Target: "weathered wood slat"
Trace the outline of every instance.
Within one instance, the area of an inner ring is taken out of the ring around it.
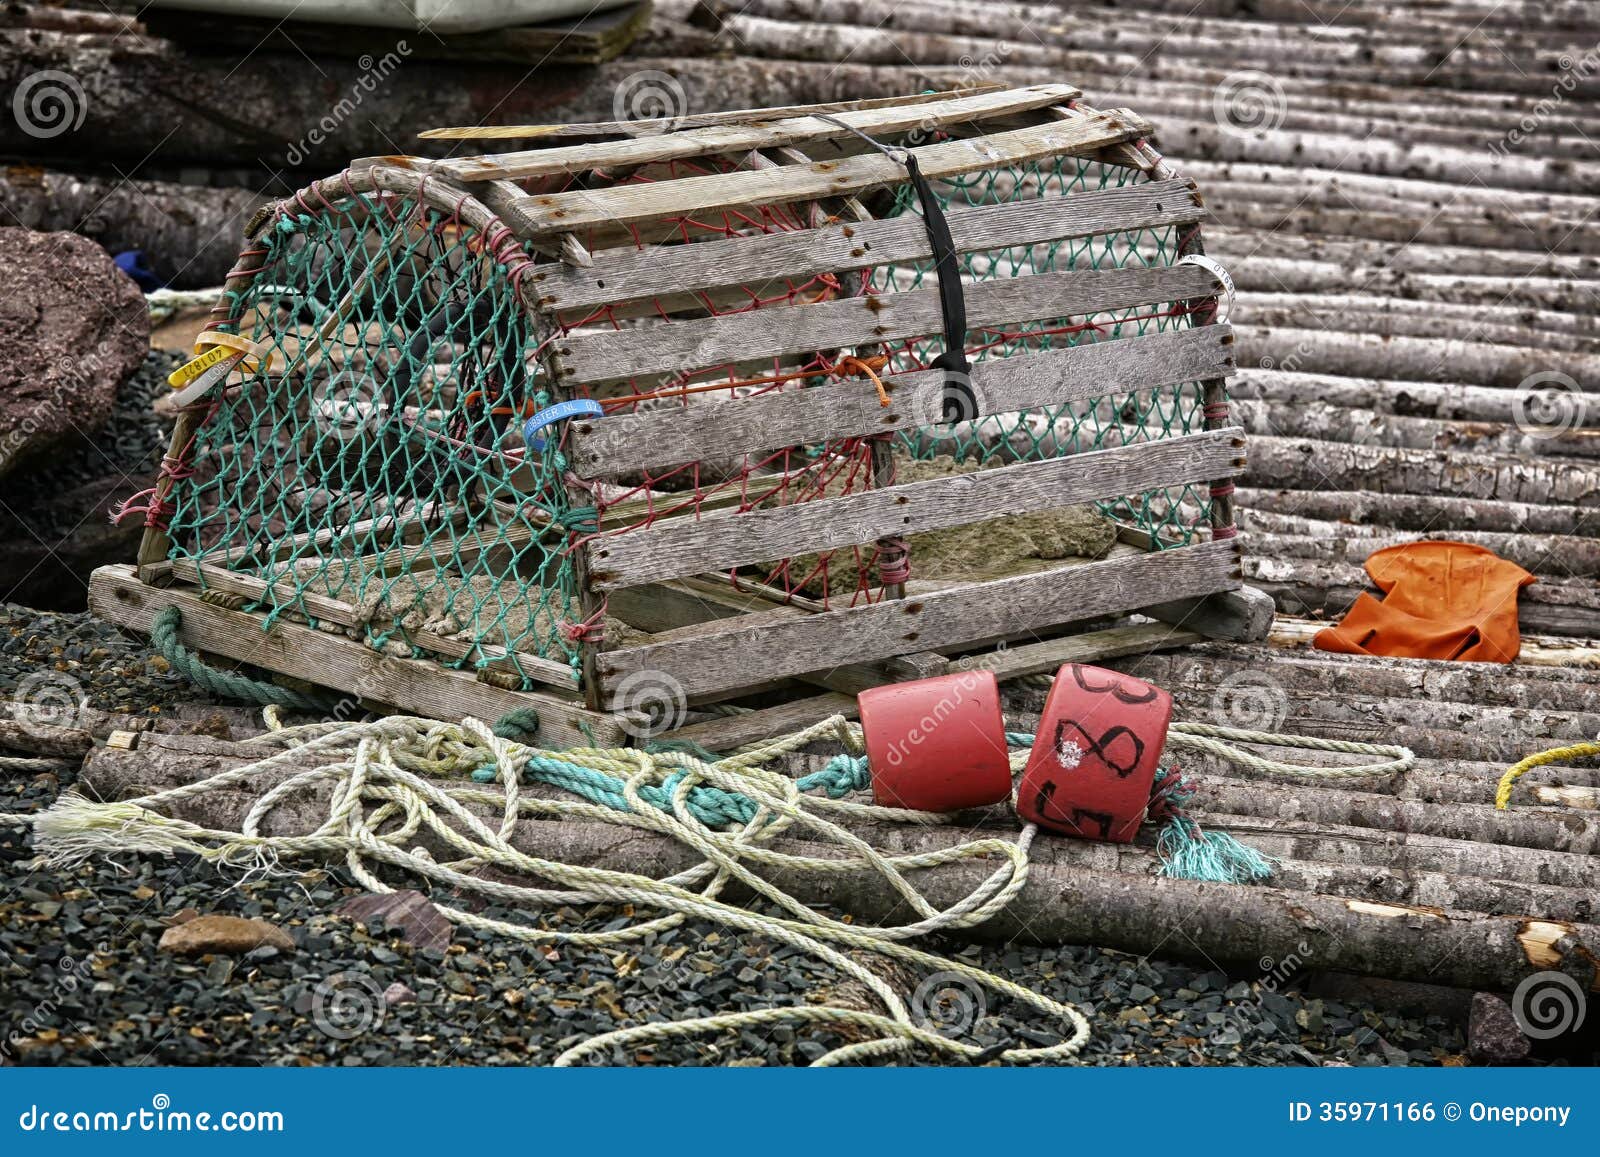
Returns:
[[[620,225],[714,209],[776,204],[840,196],[905,181],[907,172],[899,161],[875,152],[835,162],[825,161],[766,170],[711,175],[558,194],[533,194],[507,204],[508,221],[521,236],[562,232],[603,224]],[[1079,155],[1151,133],[1151,125],[1127,109],[1113,109],[1074,121],[1051,123],[970,140],[960,139],[914,149],[923,173],[930,180],[1021,163],[1052,155]]]
[[[1004,88],[1005,84],[994,82],[916,95],[869,98],[830,102],[712,112],[673,117],[545,125],[469,126],[429,129],[418,134],[419,139],[470,140],[550,138],[563,139],[608,136],[646,136],[726,124],[756,123],[823,112],[836,113],[863,109],[934,103]]]
[[[752,349],[774,358],[806,351],[893,342],[940,332],[943,324],[936,285],[910,291],[756,310],[731,315],[663,324],[650,328],[568,336],[557,344],[572,382],[599,382],[719,366],[749,356]],[[1049,319],[1076,317],[1209,296],[1217,290],[1211,274],[1195,265],[1049,273],[964,286],[970,330]]]
[[[386,704],[430,718],[457,720],[468,715],[491,720],[516,708],[535,707],[542,719],[541,739],[553,746],[596,742],[603,746],[627,742],[617,717],[587,710],[578,704],[544,694],[504,690],[434,663],[386,656],[347,639],[279,619],[263,631],[260,617],[211,606],[191,593],[175,588],[155,588],[140,582],[131,566],[106,566],[92,575],[89,602],[94,614],[132,630],[148,633],[158,612],[169,606],[178,606],[182,614],[181,638],[191,647]]]
[[[767,622],[757,640],[739,624],[722,633],[675,640],[671,632],[650,645],[602,653],[598,659],[609,702],[619,681],[637,671],[668,671],[691,696],[848,662],[922,650],[935,640],[943,647],[969,640],[1012,635],[1037,627],[1119,612],[1146,600],[1148,591],[1157,590],[1178,599],[1240,585],[1236,542],[1227,540],[1066,567],[986,583],[958,586],[924,596],[820,613],[799,621]]]
[[[578,174],[600,167],[610,169],[755,149],[775,148],[851,136],[839,123],[810,114],[778,119],[763,119],[642,136],[629,140],[491,154],[424,163],[425,170],[464,182],[503,179],[518,180],[561,173]],[[899,134],[920,126],[930,128],[1033,110],[1074,99],[1081,92],[1068,84],[1044,84],[1026,88],[995,91],[925,104],[905,104],[838,112],[836,120],[871,136]]]
[[[580,476],[587,477],[828,441],[840,438],[916,428],[929,422],[943,381],[942,370],[928,370],[883,378],[892,405],[884,409],[868,384],[856,379],[830,381],[809,389],[794,388],[738,399],[709,410],[693,406],[572,422],[570,459]],[[971,382],[982,416],[1086,401],[1111,391],[1120,396],[1225,374],[1233,368],[1231,330],[1224,324],[1150,334],[980,362],[973,365]]]
[[[784,558],[799,553],[863,544],[886,535],[907,535],[974,523],[1035,510],[1094,501],[1235,475],[1244,469],[1242,429],[1229,428],[928,480],[770,509],[715,514],[701,519],[669,519],[589,542],[591,580],[606,590]]]
[[[578,269],[561,263],[542,266],[532,276],[542,304],[560,310],[572,310],[679,292],[688,286],[703,289],[787,278],[801,280],[825,273],[925,260],[931,253],[926,226],[920,217],[910,216],[880,221],[828,223],[807,231],[774,233],[676,246],[665,252],[657,248],[618,248],[595,253],[593,266]],[[967,253],[1193,222],[1204,214],[1192,181],[1171,179],[1088,192],[956,210],[947,215],[956,252]]]

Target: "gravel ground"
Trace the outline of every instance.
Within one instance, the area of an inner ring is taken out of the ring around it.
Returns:
[[[0,1029],[0,1064],[541,1064],[584,1037],[641,1020],[678,1019],[721,1010],[811,1003],[831,993],[848,1000],[853,985],[795,950],[697,921],[619,950],[529,947],[458,928],[448,950],[418,949],[378,920],[363,924],[332,914],[339,902],[362,891],[338,870],[238,883],[197,862],[125,854],[58,871],[36,865],[27,829],[0,822]],[[929,942],[928,948],[960,957],[1081,1008],[1094,1028],[1083,1058],[1093,1064],[1461,1064],[1464,1046],[1460,1027],[1435,1016],[1418,1019],[1314,997],[1270,980],[1086,947],[969,946]],[[72,681],[94,707],[120,711],[158,709],[198,697],[144,648],[87,615],[56,615],[6,605],[0,612],[0,691],[12,696],[41,678]],[[662,1064],[801,1064],[842,1041],[811,1029],[778,1027],[639,1050],[609,1062]],[[1056,1027],[999,998],[936,979],[922,987],[921,1006],[983,1045],[1055,1043]],[[163,930],[195,911],[261,917],[289,931],[297,949],[260,948],[242,957],[178,958],[156,947]],[[75,777],[59,774],[7,773],[0,809],[21,814],[45,808]],[[567,914],[593,929],[625,920],[614,910]],[[382,995],[396,984],[410,991],[403,1003],[387,1003]]]

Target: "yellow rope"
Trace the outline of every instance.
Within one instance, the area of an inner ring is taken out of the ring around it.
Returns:
[[[1525,758],[1510,768],[1502,775],[1496,791],[1495,804],[1497,810],[1504,810],[1508,808],[1512,791],[1517,780],[1523,775],[1534,768],[1566,760],[1600,755],[1600,741],[1586,741],[1580,743],[1550,749]]]

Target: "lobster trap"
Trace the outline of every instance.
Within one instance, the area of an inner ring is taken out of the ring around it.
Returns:
[[[765,733],[797,712],[842,709],[863,686],[937,672],[977,653],[1004,675],[1209,635],[1261,633],[1260,616],[1228,594],[1241,586],[1229,493],[1242,463],[1242,432],[1226,420],[1232,335],[1217,311],[1224,274],[1200,249],[1200,198],[1144,141],[1148,126],[1128,110],[1091,110],[1068,85],[1045,85],[537,131],[543,148],[446,160],[388,157],[361,162],[259,213],[201,344],[215,347],[183,393],[173,443],[154,488],[127,508],[147,524],[138,567],[100,571],[91,598],[101,614],[146,631],[162,607],[181,607],[184,639],[196,648],[403,709],[454,718],[536,706],[553,740],[648,734],[676,726],[715,747]]]

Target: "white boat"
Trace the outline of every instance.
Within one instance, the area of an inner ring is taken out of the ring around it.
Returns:
[[[150,7],[210,12],[220,15],[317,22],[416,30],[426,29],[445,35],[540,23],[620,7],[632,0],[148,0]]]

